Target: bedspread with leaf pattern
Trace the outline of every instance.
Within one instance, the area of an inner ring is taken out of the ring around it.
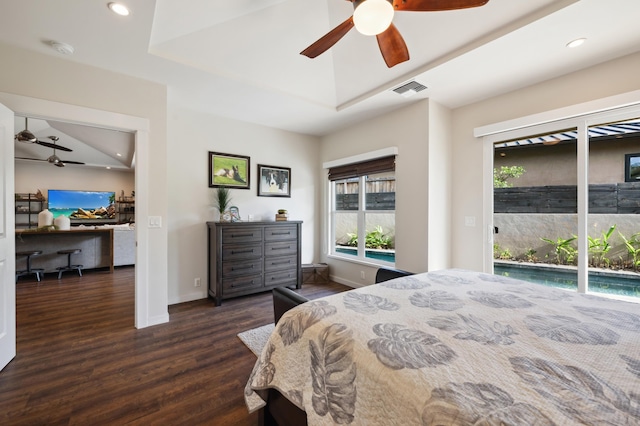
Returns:
[[[309,425],[340,424],[379,425],[640,425],[640,304],[575,293],[503,277],[461,270],[446,270],[405,277],[308,302],[289,311],[281,319],[253,369],[245,390],[245,398],[250,412],[264,406],[259,390],[275,388],[307,413]]]

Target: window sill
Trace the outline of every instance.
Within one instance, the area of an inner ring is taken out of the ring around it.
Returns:
[[[327,257],[331,259],[343,261],[371,267],[382,267],[395,268],[395,263],[381,261],[377,261],[372,259],[367,258],[365,259],[353,256],[346,256],[338,254],[328,254]]]

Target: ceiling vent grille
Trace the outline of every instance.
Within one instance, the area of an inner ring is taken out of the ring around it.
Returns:
[[[405,97],[409,97],[428,88],[417,81],[413,80],[398,87],[392,90],[395,92]]]

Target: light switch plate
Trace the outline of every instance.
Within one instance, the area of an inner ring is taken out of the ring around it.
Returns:
[[[148,227],[151,228],[161,228],[162,226],[162,220],[161,216],[149,216],[148,219]]]

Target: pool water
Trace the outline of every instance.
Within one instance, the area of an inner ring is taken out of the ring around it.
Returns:
[[[530,265],[513,265],[498,263],[494,263],[494,274],[504,276],[555,287],[577,290],[577,271],[557,270],[558,269],[551,270]],[[595,292],[628,296],[640,297],[640,275],[605,273],[589,272],[589,290]]]
[[[392,263],[395,263],[395,252],[383,251],[376,251],[367,249],[365,252],[365,257],[373,259],[380,260]],[[357,256],[357,248],[352,248],[336,247],[335,252],[339,253]]]

